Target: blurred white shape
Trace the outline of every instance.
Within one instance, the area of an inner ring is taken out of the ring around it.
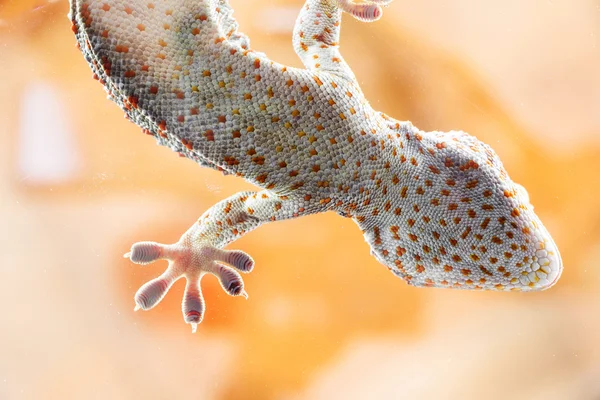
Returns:
[[[255,24],[255,28],[264,32],[281,34],[282,33],[288,34],[292,32],[296,19],[298,16],[298,7],[269,7],[260,10],[257,16],[254,20]]]
[[[271,299],[265,306],[265,320],[271,327],[283,329],[292,322],[293,311],[294,307],[290,298],[280,297],[281,298]]]
[[[21,100],[20,109],[19,132],[17,160],[18,164],[18,173],[21,180],[31,184],[57,184],[64,183],[75,178],[81,167],[81,158],[76,145],[73,133],[69,125],[62,100],[56,88],[44,82],[35,82],[26,87]]]

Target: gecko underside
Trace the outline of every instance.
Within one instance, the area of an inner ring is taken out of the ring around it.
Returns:
[[[379,19],[388,0],[372,0],[356,4],[348,0],[307,0],[297,19],[293,35],[293,47],[305,66],[301,69],[284,66],[251,49],[248,38],[240,32],[227,0],[71,0],[70,16],[78,44],[88,64],[109,95],[144,132],[175,151],[205,166],[244,178],[262,190],[237,193],[213,206],[173,245],[137,242],[126,256],[139,265],[162,259],[170,261],[164,274],[142,286],[135,296],[136,307],[146,310],[155,306],[180,276],[187,280],[182,308],[184,320],[195,328],[206,311],[199,282],[206,273],[215,274],[228,294],[247,297],[240,273],[251,272],[254,262],[247,253],[222,248],[262,224],[332,210],[357,222],[375,257],[397,275],[414,286],[517,291],[542,290],[554,285],[563,271],[558,248],[536,214],[524,188],[511,180],[493,149],[464,132],[422,132],[408,122],[399,122],[371,108],[339,48],[339,35],[343,11],[365,22]]]

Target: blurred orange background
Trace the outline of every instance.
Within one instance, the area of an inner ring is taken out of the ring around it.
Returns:
[[[208,311],[197,335],[182,320],[180,306],[183,284],[179,281],[160,305],[150,312],[133,313],[133,295],[141,284],[162,272],[165,265],[136,266],[121,257],[139,239],[172,243],[210,206],[235,192],[252,187],[242,180],[200,167],[157,145],[124,117],[95,80],[74,43],[65,0],[0,0],[0,211],[2,254],[0,304],[0,399],[380,399],[600,399],[600,35],[600,7],[597,0],[561,0],[545,1],[395,0],[377,23],[363,24],[345,16],[341,49],[374,107],[426,130],[462,129],[473,134],[496,149],[513,179],[526,187],[537,212],[561,250],[565,270],[558,284],[548,291],[530,294],[474,292],[411,288],[373,260],[358,228],[350,221],[328,214],[266,225],[230,246],[251,253],[258,266],[245,280],[250,300],[227,297],[213,277],[203,281]],[[242,30],[250,36],[254,48],[285,64],[301,66],[291,47],[291,33],[301,0],[231,0]]]

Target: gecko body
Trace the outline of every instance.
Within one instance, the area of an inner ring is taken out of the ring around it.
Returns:
[[[270,60],[265,54],[253,51],[246,36],[240,32],[227,0],[71,0],[70,16],[78,44],[95,75],[129,119],[162,144],[204,166],[242,177],[260,187],[260,192],[241,192],[213,206],[173,245],[144,242],[134,244],[126,257],[141,265],[165,258],[170,265],[164,274],[146,284],[135,294],[136,308],[150,309],[160,301],[177,278],[187,278],[183,307],[184,320],[195,328],[205,313],[199,280],[208,272],[216,275],[229,295],[246,295],[240,273],[251,272],[254,262],[247,253],[222,248],[262,224],[332,210],[357,222],[375,257],[398,276],[415,286],[502,290],[540,290],[552,286],[561,274],[562,264],[557,247],[535,213],[524,188],[512,182],[492,148],[464,132],[422,132],[409,122],[400,122],[371,108],[339,50],[339,32],[343,11],[367,22],[378,19],[389,0],[373,0],[357,5],[348,0],[307,0],[294,27],[293,46],[306,68],[292,68]]]

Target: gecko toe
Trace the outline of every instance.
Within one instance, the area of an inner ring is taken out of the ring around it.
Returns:
[[[251,256],[244,252],[239,250],[232,250],[230,251],[224,251],[217,257],[217,261],[223,262],[233,267],[239,271],[243,273],[248,273],[252,271],[254,267],[254,261]]]
[[[358,4],[355,3],[351,0],[338,0],[339,7],[345,12],[351,15],[355,18],[361,21],[366,22],[372,22],[377,20],[381,18],[383,11],[381,5],[386,5],[392,0],[386,1],[369,1],[364,3]]]
[[[182,304],[182,310],[184,321],[192,326],[192,332],[195,333],[198,325],[202,322],[205,310],[205,305],[200,286],[200,278],[188,278]]]
[[[149,310],[158,304],[164,297],[169,290],[176,279],[176,277],[168,271],[166,273],[144,284],[137,292],[134,297],[136,305],[135,312],[138,309]]]
[[[242,296],[245,294],[243,281],[239,273],[234,270],[233,269],[217,263],[216,262],[212,272],[219,280],[223,288],[229,295],[234,296]]]
[[[138,242],[133,244],[130,251],[124,255],[125,258],[129,258],[134,263],[143,265],[151,263],[163,257],[165,245],[160,244],[155,242]]]

